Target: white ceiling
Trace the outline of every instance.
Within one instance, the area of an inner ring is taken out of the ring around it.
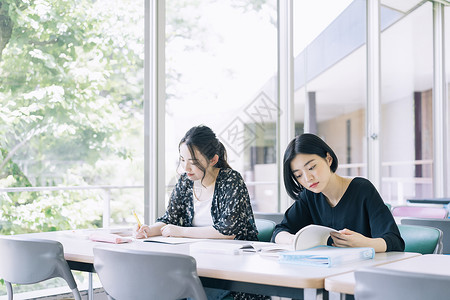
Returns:
[[[423,2],[425,2],[428,0],[382,0],[380,3],[383,5],[395,10],[401,11],[401,12],[405,13],[407,12],[419,4]]]

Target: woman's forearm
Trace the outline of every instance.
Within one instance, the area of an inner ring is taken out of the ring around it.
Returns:
[[[367,246],[368,247],[374,248],[375,252],[386,252],[387,248],[387,246],[386,241],[382,238],[369,238],[369,242]]]
[[[225,235],[216,230],[215,228],[211,226],[206,226],[208,227],[182,227],[183,231],[183,236],[193,238],[202,238],[221,239],[234,239],[236,235]]]

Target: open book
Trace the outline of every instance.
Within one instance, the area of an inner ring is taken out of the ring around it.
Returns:
[[[264,245],[259,249],[261,254],[271,256],[278,256],[278,253],[282,251],[291,251],[308,249],[314,247],[322,245],[327,245],[328,238],[330,237],[330,232],[337,232],[339,231],[329,227],[319,225],[311,224],[300,229],[295,235],[293,241],[292,245],[280,244]]]
[[[318,225],[313,224],[304,227],[297,232],[294,239],[292,246],[293,250],[299,250],[308,249],[317,246],[323,245],[327,245],[328,238],[330,237],[330,232],[337,232],[339,231],[329,227]]]
[[[198,252],[202,252],[222,254],[239,254],[247,252],[257,252],[266,256],[278,256],[279,252],[307,249],[321,245],[327,245],[327,241],[330,235],[330,232],[337,232],[337,230],[328,227],[317,225],[308,225],[297,232],[291,245],[270,243],[268,242],[255,242],[245,243],[234,241],[213,240],[205,241],[201,241],[197,243],[193,243],[190,247],[191,251]]]
[[[325,246],[319,246],[304,250],[283,252],[279,254],[279,261],[282,263],[288,263],[312,266],[329,267],[339,266],[343,264],[374,258],[375,252],[373,248],[366,247],[348,248]]]

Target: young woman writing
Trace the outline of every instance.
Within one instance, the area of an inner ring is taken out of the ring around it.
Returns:
[[[197,126],[190,129],[181,140],[179,144],[180,165],[184,171],[172,192],[167,210],[163,216],[157,219],[156,223],[150,226],[143,225],[136,231],[136,237],[141,238],[160,235],[165,236],[199,238],[257,240],[257,232],[247,188],[240,174],[228,165],[226,151],[223,145],[216,137],[213,131],[208,126]]]
[[[157,219],[156,223],[150,226],[146,225],[139,226],[135,237],[140,238],[160,235],[165,236],[199,238],[249,240],[257,241],[257,231],[247,188],[241,175],[230,167],[227,161],[226,151],[223,145],[216,137],[215,133],[208,126],[197,126],[190,129],[181,140],[179,144],[180,165],[184,171],[172,192],[167,210],[163,216]],[[236,300],[241,299],[252,300],[271,299],[261,295],[233,292],[219,289],[205,288],[208,299],[222,299],[229,296]]]

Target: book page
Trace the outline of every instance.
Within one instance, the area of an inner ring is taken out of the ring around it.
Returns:
[[[324,226],[312,224],[305,227],[298,231],[296,235],[295,235],[293,248],[296,250],[302,250],[311,248],[316,246],[323,245],[327,245],[327,241],[330,236],[330,232],[338,232],[337,230]]]
[[[256,243],[253,246],[261,255],[278,257],[279,253],[289,251],[302,250],[311,248],[322,245],[327,245],[327,241],[330,236],[330,232],[337,232],[339,231],[329,227],[318,225],[313,224],[306,226],[297,232],[294,237],[292,245],[269,243]]]

